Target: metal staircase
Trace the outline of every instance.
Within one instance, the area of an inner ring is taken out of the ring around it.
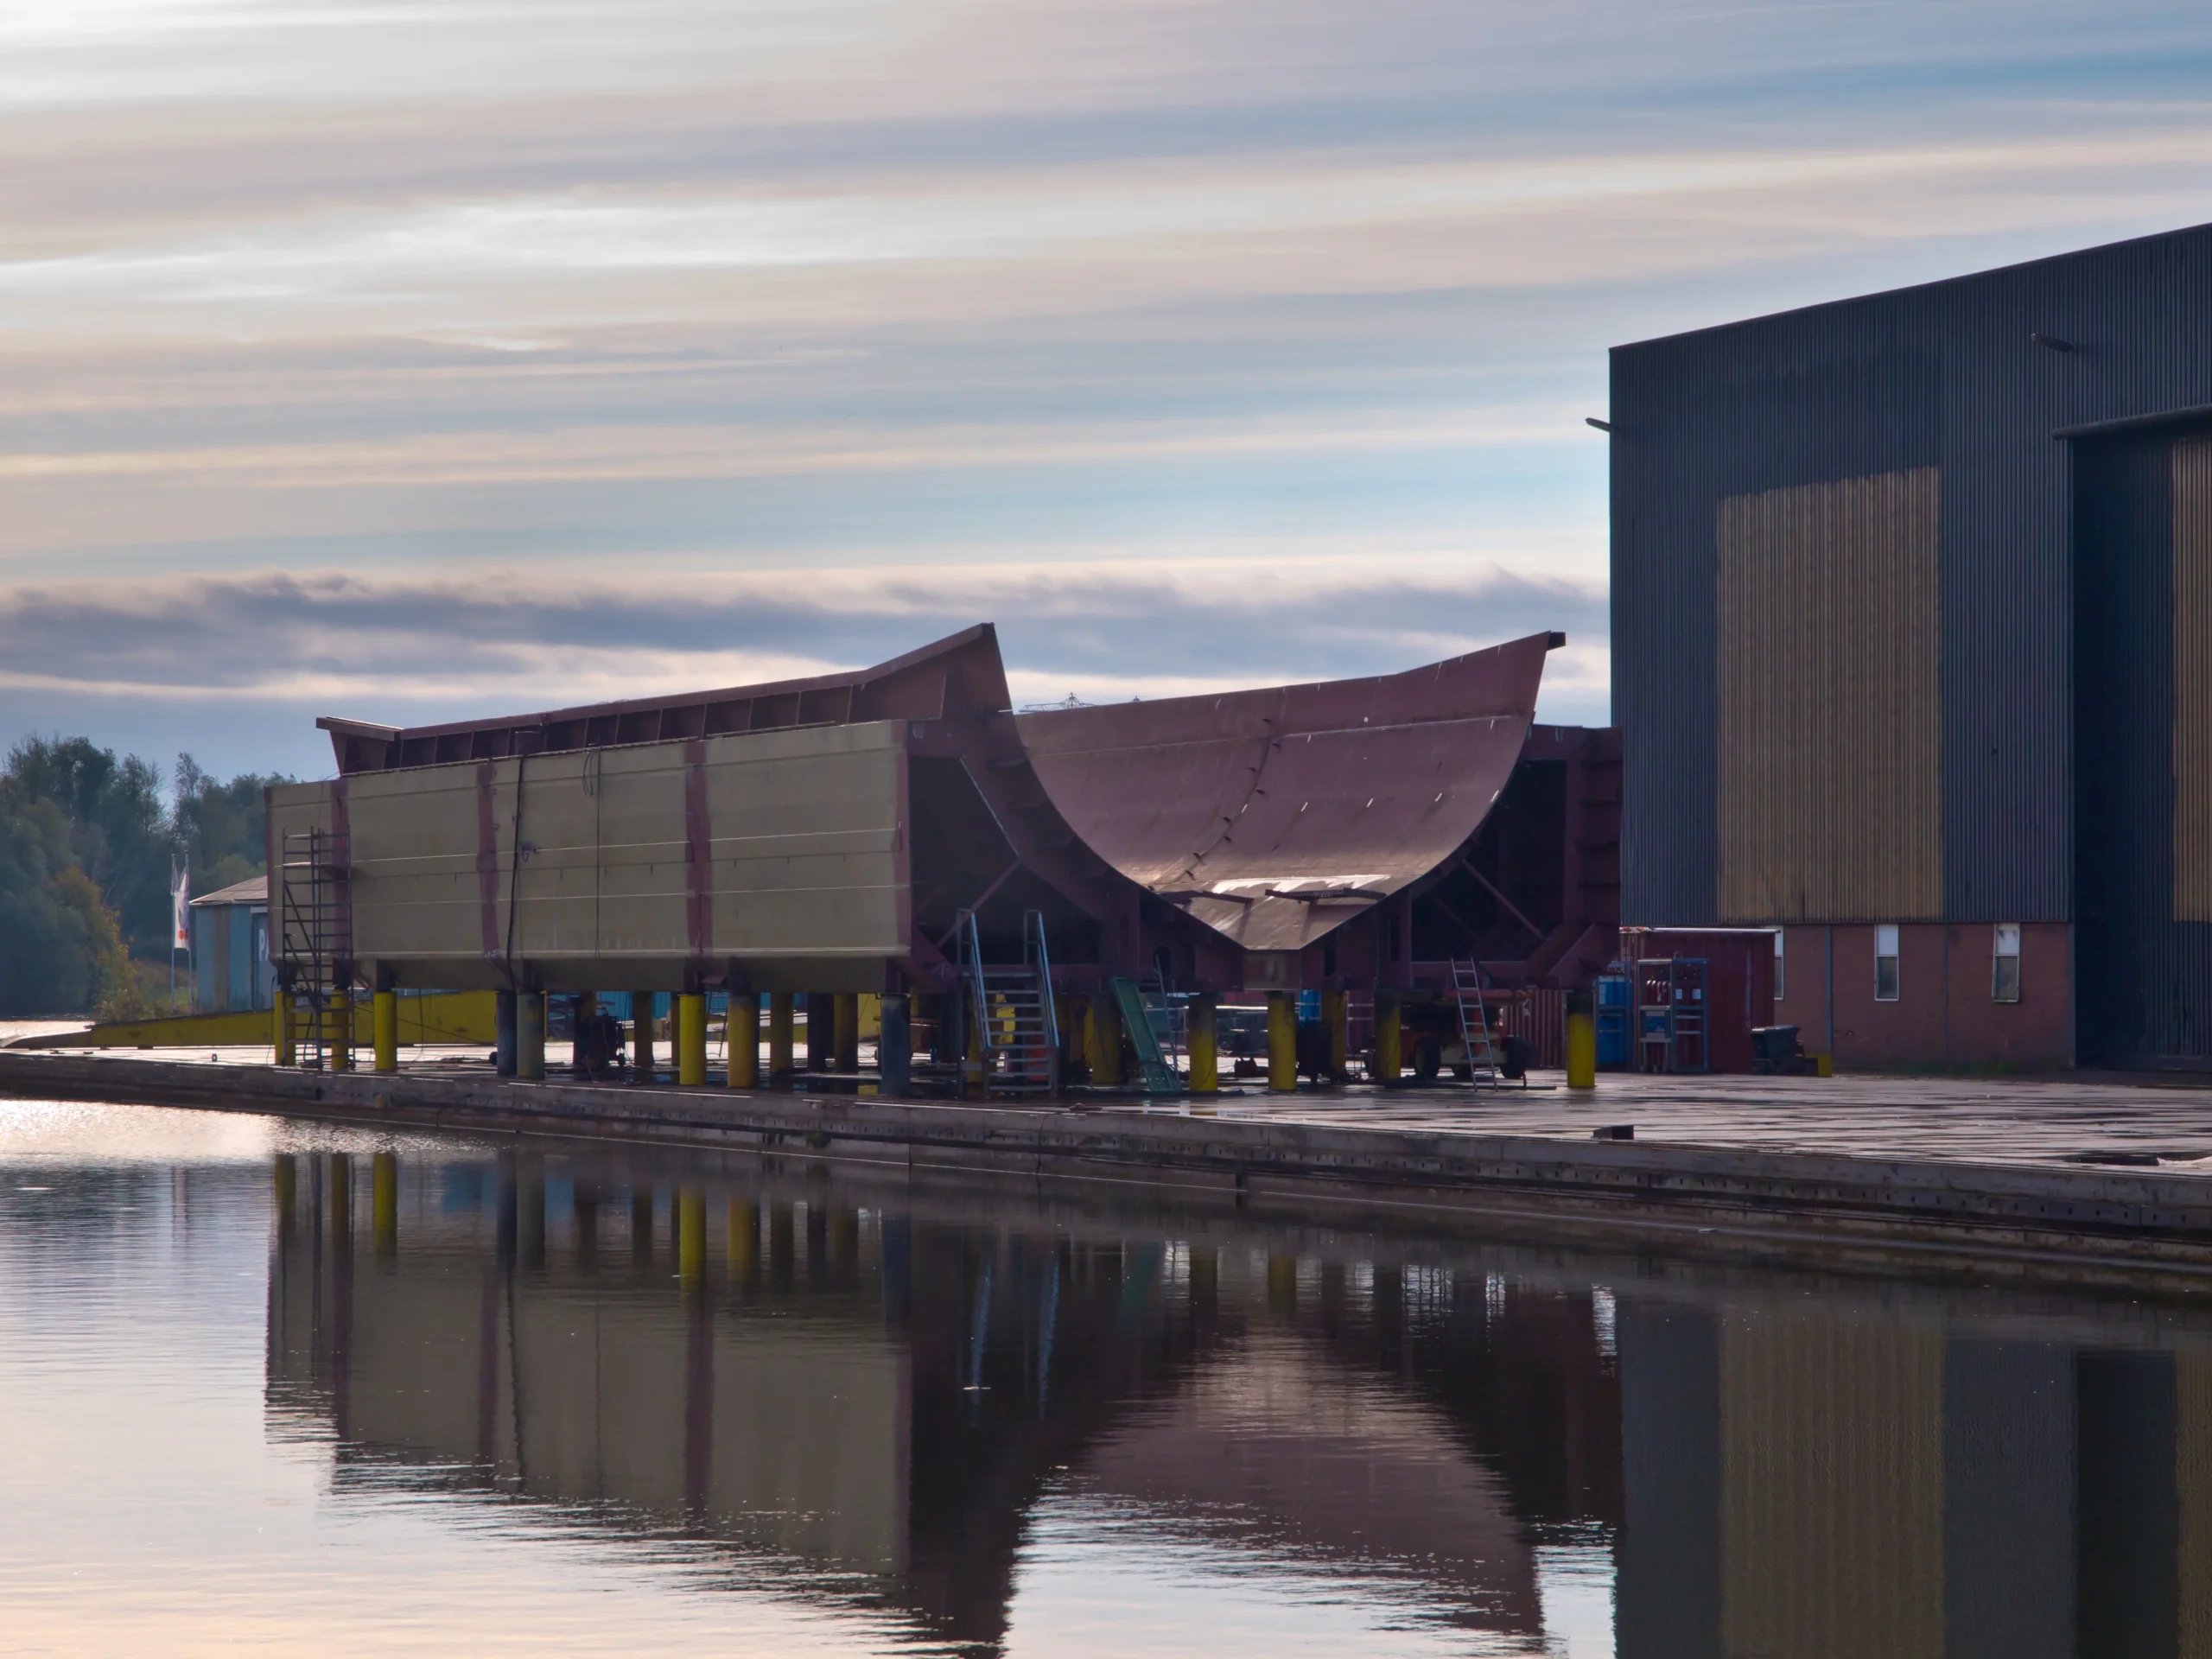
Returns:
[[[1023,962],[996,964],[984,963],[976,916],[963,911],[957,921],[959,971],[980,1055],[986,1095],[1023,1096],[1052,1095],[1058,1090],[1060,1038],[1042,913],[1032,909],[1023,915]]]
[[[1144,1076],[1147,1096],[1179,1095],[1183,1092],[1182,1078],[1163,1044],[1162,1036],[1147,998],[1135,979],[1116,976],[1111,982],[1123,1023]],[[1167,1024],[1169,1040],[1173,1042],[1173,1015],[1163,1007],[1161,1017]]]
[[[1454,1001],[1457,1009],[1464,1052],[1472,1083],[1478,1087],[1502,1088],[1503,1081],[1483,996],[1482,974],[1478,963],[1454,959],[1450,963]]]
[[[352,1014],[350,906],[343,887],[349,874],[349,847],[345,836],[316,828],[284,833],[278,874],[276,963],[281,995],[290,1000],[295,1051],[299,1062],[314,1069],[326,1069],[334,1048],[350,1048]]]

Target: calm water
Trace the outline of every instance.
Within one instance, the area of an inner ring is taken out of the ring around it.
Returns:
[[[810,1653],[1640,1656],[2178,1655],[2212,1652],[2212,1317],[2190,1310],[2022,1291],[1767,1274],[1454,1240],[1300,1228],[1128,1198],[1042,1197],[1022,1185],[921,1185],[815,1165],[616,1152],[557,1152],[130,1108],[0,1106],[0,1653]]]

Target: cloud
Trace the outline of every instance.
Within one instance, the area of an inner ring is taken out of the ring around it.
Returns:
[[[422,719],[865,663],[984,616],[999,620],[1019,696],[1105,697],[1397,668],[1530,628],[1563,627],[1575,642],[1550,660],[1548,709],[1586,720],[1605,713],[1605,447],[1580,421],[1604,410],[1608,345],[2190,221],[2212,194],[2212,11],[2149,0],[1714,5],[1597,0],[472,0],[430,8],[301,0],[32,0],[0,20],[0,721],[73,721],[158,745],[270,747],[323,710]]]
[[[545,706],[820,671],[886,658],[980,620],[996,620],[1011,671],[1044,691],[1090,697],[1388,671],[1531,632],[1561,629],[1583,644],[1603,640],[1605,600],[1593,586],[1491,570],[1453,578],[1432,569],[1377,583],[1366,573],[1270,563],[1194,570],[1141,563],[1038,570],[944,568],[696,577],[645,588],[604,579],[549,583],[529,571],[492,571],[440,581],[263,574],[117,586],[99,583],[12,588],[0,596],[0,684],[27,690],[213,698],[320,697],[370,718],[386,700]]]

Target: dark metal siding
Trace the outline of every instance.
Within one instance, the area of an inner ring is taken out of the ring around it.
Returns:
[[[2071,920],[2072,575],[2068,448],[2055,429],[2212,404],[2212,227],[2201,227],[1951,281],[1615,349],[1611,359],[1614,704],[1624,741],[1624,919],[1636,923],[1697,926],[1714,922],[1714,514],[1724,496],[1926,464],[1942,469],[1943,880],[1947,915],[1957,921]],[[2036,346],[2037,332],[2073,343],[2070,353]]]
[[[2172,474],[2175,429],[2153,428],[2078,442],[2074,459],[2076,556],[2076,944],[2080,1048],[2084,1063],[2121,1065],[2212,1063],[2212,925],[2175,919],[2172,712],[2174,707]]]

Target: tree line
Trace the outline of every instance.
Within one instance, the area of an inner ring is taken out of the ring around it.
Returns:
[[[147,964],[167,964],[171,936],[170,880],[173,860],[188,859],[195,896],[247,880],[264,868],[263,788],[289,779],[247,773],[223,781],[206,774],[188,754],[179,756],[167,781],[154,765],[136,756],[123,758],[84,737],[27,738],[10,751],[0,775],[0,1015],[99,1013],[115,1018],[151,1011],[145,986],[164,976]]]

